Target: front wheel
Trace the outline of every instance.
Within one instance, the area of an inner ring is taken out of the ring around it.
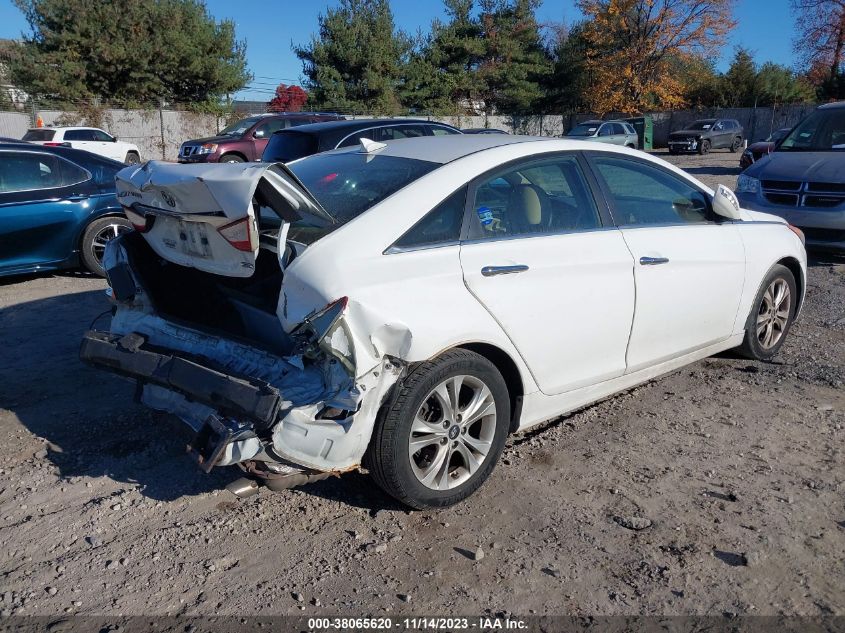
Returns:
[[[486,358],[467,350],[451,350],[432,361],[419,364],[397,387],[398,391],[380,415],[368,451],[368,465],[375,482],[390,495],[409,506],[419,509],[448,506],[463,500],[477,490],[490,475],[504,447],[510,422],[510,406],[507,387],[499,371]]]
[[[129,151],[126,156],[124,162],[127,165],[132,165],[140,163],[140,157],[138,153],[133,151]]]
[[[733,140],[733,141],[730,147],[730,151],[731,153],[735,153],[740,147],[742,143],[742,142],[741,138],[737,137]]]
[[[221,163],[241,163],[245,162],[243,158],[236,154],[227,154],[222,156],[220,160]]]
[[[769,272],[764,280],[752,306],[746,325],[745,339],[739,350],[744,356],[758,360],[769,360],[781,349],[795,316],[798,298],[795,279],[791,271],[783,265],[777,264]]]
[[[97,219],[90,223],[84,232],[81,242],[81,257],[84,265],[91,272],[102,277],[106,275],[102,263],[103,257],[107,243],[119,235],[133,229],[132,225],[126,218],[118,217],[106,217]]]
[[[702,140],[699,148],[699,152],[701,155],[705,155],[709,153],[711,148],[711,142],[708,140]]]

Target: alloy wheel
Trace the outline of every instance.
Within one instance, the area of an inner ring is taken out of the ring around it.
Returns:
[[[422,484],[434,490],[448,490],[466,482],[484,463],[492,447],[496,428],[496,404],[491,391],[485,383],[477,377],[466,375],[459,375],[448,378],[436,386],[424,400],[414,416],[409,437],[409,456],[413,473]]]
[[[107,243],[121,234],[129,231],[131,227],[116,223],[109,223],[101,228],[94,237],[91,243],[91,250],[94,257],[98,263],[102,264],[105,250]]]
[[[756,321],[756,330],[758,341],[763,349],[770,349],[776,345],[784,335],[789,319],[791,311],[791,294],[789,286],[784,278],[775,278],[767,288],[761,300]]]

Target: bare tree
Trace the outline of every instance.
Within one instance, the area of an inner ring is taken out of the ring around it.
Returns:
[[[838,76],[845,57],[845,0],[791,0],[792,8],[796,19],[798,35],[794,42],[794,49],[802,62],[814,79],[833,84]]]

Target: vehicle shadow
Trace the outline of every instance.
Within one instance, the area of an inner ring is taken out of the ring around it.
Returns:
[[[810,250],[808,253],[808,267],[815,267],[845,264],[845,253],[841,254],[839,253],[821,250]]]
[[[0,360],[0,407],[13,414],[0,414],[0,433],[14,434],[18,421],[34,435],[46,441],[46,459],[54,463],[62,478],[106,476],[116,481],[137,485],[144,496],[164,501],[221,488],[240,475],[236,469],[218,469],[210,475],[204,474],[184,452],[191,431],[172,416],[155,413],[133,402],[134,386],[128,381],[84,365],[78,358],[79,344],[83,333],[98,316],[107,315],[98,325],[107,326],[108,304],[102,290],[97,289],[20,303],[0,310],[0,339],[5,344]]]

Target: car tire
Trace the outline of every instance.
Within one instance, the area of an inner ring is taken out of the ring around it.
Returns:
[[[742,143],[742,141],[740,137],[736,137],[733,141],[729,149],[730,153],[735,153],[740,147]]]
[[[765,277],[755,298],[745,325],[745,338],[738,350],[742,355],[752,359],[764,361],[772,358],[778,353],[784,342],[795,317],[798,298],[796,281],[792,272],[783,265],[776,264]]]
[[[226,154],[221,157],[219,163],[242,163],[246,161],[239,155],[235,154]]]
[[[420,363],[397,385],[392,396],[379,415],[367,453],[367,465],[374,480],[385,492],[406,505],[418,509],[445,507],[461,501],[476,491],[490,475],[504,447],[510,424],[510,404],[507,387],[501,374],[489,360],[471,351],[456,349],[448,351],[431,361]],[[483,416],[461,419],[473,403],[480,401],[475,412],[482,411]],[[412,442],[421,447],[413,453]],[[454,396],[456,385],[458,395],[456,408]]]
[[[89,271],[101,277],[105,277],[105,271],[102,265],[102,256],[108,241],[121,234],[133,229],[132,224],[125,218],[117,216],[109,216],[96,219],[86,227],[81,240],[80,249],[82,262]]]
[[[635,145],[631,144],[627,144],[626,147],[630,149],[636,150],[638,148]]]
[[[699,155],[705,155],[709,153],[711,148],[711,141],[704,139],[701,143],[699,147]]]
[[[138,153],[133,151],[129,151],[126,156],[124,162],[127,165],[132,165],[140,163],[140,157]]]

